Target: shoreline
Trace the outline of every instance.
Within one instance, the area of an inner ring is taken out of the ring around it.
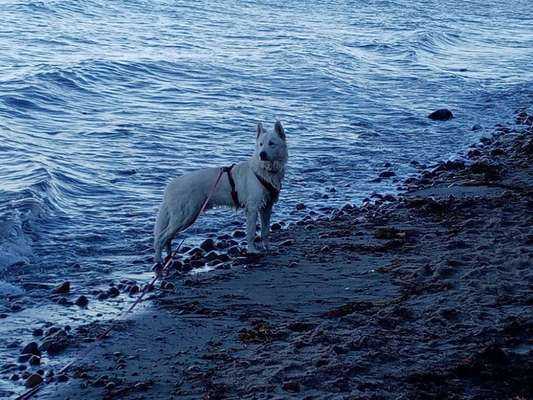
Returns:
[[[214,270],[194,277],[180,275],[161,284],[164,290],[153,293],[153,306],[136,315],[104,341],[95,354],[73,369],[69,381],[47,385],[37,398],[212,398],[318,398],[409,399],[446,398],[530,398],[533,394],[533,318],[528,311],[533,303],[531,290],[532,226],[532,116],[519,114],[517,128],[499,127],[493,136],[470,148],[467,161],[446,161],[403,182],[407,191],[398,195],[375,194],[359,208],[348,205],[316,220],[309,216],[273,234],[272,242],[279,245],[278,251],[251,262],[241,257],[239,246],[229,237],[205,245],[205,250],[192,252],[188,261],[174,264],[183,272],[210,262]],[[105,322],[85,325],[64,334],[66,345],[54,359],[60,361],[75,354],[105,326]],[[124,293],[134,294],[136,283],[123,282],[112,292],[130,304]],[[2,368],[2,379],[9,379],[18,369],[16,361],[11,369]],[[43,337],[62,340],[57,330]]]

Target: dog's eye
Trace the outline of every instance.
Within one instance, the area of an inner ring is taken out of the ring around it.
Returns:
[[[275,145],[274,144],[274,142],[270,141],[269,141],[268,145],[271,146]]]
[[[264,143],[260,142],[260,146],[263,146],[263,144]]]

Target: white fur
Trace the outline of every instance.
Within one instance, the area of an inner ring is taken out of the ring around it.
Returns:
[[[277,121],[272,132],[265,131],[261,123],[257,127],[255,152],[252,157],[235,165],[231,171],[235,184],[241,207],[245,209],[247,220],[247,252],[252,253],[259,252],[254,243],[258,212],[261,220],[261,237],[264,248],[268,250],[269,242],[270,218],[274,202],[269,193],[256,177],[254,172],[270,183],[276,188],[280,190],[288,157],[285,133],[281,123]],[[204,168],[175,178],[169,183],[165,191],[163,201],[159,210],[154,232],[155,262],[162,262],[162,251],[165,247],[168,255],[171,251],[171,243],[177,234],[190,226],[210,193],[221,168]],[[206,208],[211,208],[221,206],[234,207],[229,180],[224,172],[217,189],[209,201]]]

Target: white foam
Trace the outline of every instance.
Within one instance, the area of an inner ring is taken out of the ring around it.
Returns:
[[[23,293],[23,289],[20,288],[11,284],[4,282],[0,282],[0,296],[13,295],[19,295]]]
[[[27,262],[32,255],[31,241],[25,234],[22,229],[22,225],[18,215],[10,215],[1,220],[0,221],[0,271],[4,270],[8,267],[16,263],[23,262]]]

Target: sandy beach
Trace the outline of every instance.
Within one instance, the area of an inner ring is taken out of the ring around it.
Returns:
[[[532,288],[533,202],[533,117],[521,112],[514,127],[499,126],[492,136],[466,150],[457,159],[419,170],[421,174],[403,181],[401,195],[373,194],[359,207],[347,205],[341,209],[324,209],[324,214],[307,213],[304,203],[298,207],[303,218],[287,227],[274,226],[272,253],[253,260],[241,254],[242,242],[226,235],[198,250],[182,255],[171,278],[158,284],[141,311],[127,318],[89,357],[74,365],[68,375],[59,376],[45,366],[47,357],[67,362],[95,339],[108,322],[96,322],[66,331],[58,327],[36,341],[40,347],[46,339],[65,343],[57,352],[41,350],[44,366],[30,366],[21,371],[16,359],[25,343],[13,349],[14,362],[1,368],[1,379],[19,379],[21,389],[10,397],[24,392],[24,381],[38,370],[50,381],[38,394],[39,399],[462,399],[533,399],[533,292]],[[135,285],[126,281],[117,286],[117,298],[128,305],[137,295]],[[204,265],[208,259],[213,271],[192,275],[181,270]]]

